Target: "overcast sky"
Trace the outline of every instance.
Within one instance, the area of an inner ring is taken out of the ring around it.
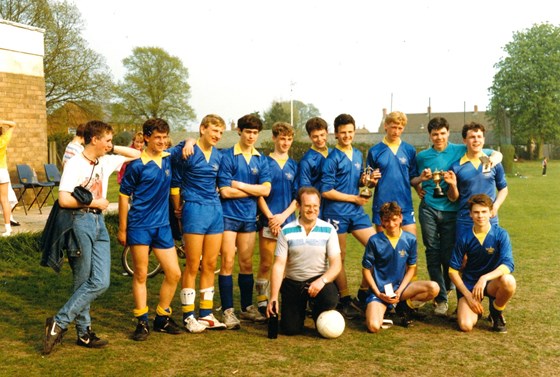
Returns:
[[[512,40],[513,32],[529,28],[536,23],[560,24],[560,14],[557,3],[551,0],[513,1],[466,1],[436,0],[374,1],[288,0],[278,1],[256,0],[75,0],[87,27],[83,34],[91,48],[104,55],[116,79],[123,76],[122,60],[137,46],[157,46],[180,58],[189,71],[191,102],[199,120],[207,113],[217,113],[229,122],[249,112],[267,110],[273,101],[295,99],[314,104],[330,126],[338,113],[351,113],[359,126],[377,130],[383,108],[412,113],[426,112],[430,100],[433,113],[471,110],[476,105],[484,111],[488,103],[488,88],[495,73],[494,66],[504,54],[502,48]]]

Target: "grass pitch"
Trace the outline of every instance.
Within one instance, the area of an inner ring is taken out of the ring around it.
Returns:
[[[71,293],[71,272],[67,263],[59,276],[51,270],[39,266],[40,255],[37,251],[38,234],[24,234],[0,240],[0,375],[52,376],[106,376],[138,374],[153,376],[331,376],[339,375],[420,376],[557,376],[560,366],[560,318],[558,311],[560,260],[560,203],[556,198],[560,184],[560,164],[553,161],[549,165],[548,177],[541,177],[539,162],[516,163],[514,171],[527,178],[508,177],[509,195],[500,211],[501,225],[509,231],[513,243],[518,290],[505,312],[508,328],[508,334],[492,334],[488,321],[481,320],[473,332],[466,335],[458,331],[453,320],[430,317],[408,329],[395,326],[376,335],[366,333],[362,321],[349,321],[342,337],[332,340],[320,339],[312,329],[312,322],[307,323],[309,330],[304,335],[291,337],[280,336],[275,340],[266,339],[266,326],[247,324],[238,331],[225,331],[173,336],[153,333],[146,342],[134,342],[128,338],[136,325],[132,315],[131,278],[123,275],[120,260],[121,249],[114,238],[116,227],[115,217],[107,219],[113,236],[112,284],[108,292],[92,305],[94,331],[111,341],[106,349],[90,350],[76,346],[74,330],[70,328],[63,342],[48,358],[41,355],[44,321],[61,307]],[[350,236],[346,265],[352,290],[357,289],[361,277],[360,266],[363,248]],[[161,280],[161,275],[149,281],[149,303],[152,313],[157,301],[157,293]],[[427,278],[423,245],[419,240],[419,278]],[[178,294],[173,303],[176,320],[180,319],[180,303]],[[450,300],[451,312],[457,304],[454,294]],[[428,304],[420,310],[430,314],[432,307]],[[215,304],[219,307],[219,294],[215,295]]]

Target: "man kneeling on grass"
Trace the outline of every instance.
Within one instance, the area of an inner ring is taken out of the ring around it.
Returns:
[[[412,301],[426,302],[435,298],[439,292],[439,287],[437,283],[430,281],[411,281],[415,275],[417,255],[417,241],[414,235],[401,229],[403,217],[401,207],[395,202],[383,203],[380,209],[380,217],[384,231],[371,236],[366,246],[362,262],[363,270],[363,276],[369,287],[369,291],[366,300],[366,325],[369,332],[376,333],[382,328],[384,315],[389,306],[396,305],[396,310],[401,320],[401,324],[406,327],[410,324],[410,317],[413,306]]]
[[[507,333],[506,324],[502,312],[516,290],[516,282],[513,276],[514,264],[510,239],[507,231],[496,225],[492,226],[490,222],[493,206],[491,198],[485,194],[478,194],[472,196],[468,201],[471,217],[474,223],[472,231],[461,235],[457,239],[450,262],[449,274],[450,278],[457,288],[458,304],[457,318],[460,331],[470,332],[484,311],[481,303],[485,295],[489,297],[489,304],[490,318],[493,324],[493,331]],[[459,273],[466,255],[466,263],[460,274]]]

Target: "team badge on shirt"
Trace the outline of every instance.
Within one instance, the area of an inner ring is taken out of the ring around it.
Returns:
[[[211,165],[213,171],[218,171],[219,169],[219,165],[215,163]]]
[[[402,164],[404,165],[407,164],[407,158],[405,157],[400,157],[399,160],[401,163]]]
[[[357,163],[355,164],[354,165],[357,170],[361,170],[361,164]]]
[[[252,169],[251,167],[251,173],[254,175],[258,175],[259,173],[259,169],[257,167],[253,167]]]
[[[292,181],[294,177],[293,176],[290,172],[286,172],[288,173],[285,173],[285,176],[287,180]]]
[[[165,174],[168,178],[170,175],[170,169],[166,169],[165,172]]]
[[[405,257],[407,254],[405,250],[403,249],[399,251],[399,255],[402,257]]]
[[[487,253],[490,254],[490,255],[494,253],[495,249],[492,247],[488,247],[490,248],[486,248]]]

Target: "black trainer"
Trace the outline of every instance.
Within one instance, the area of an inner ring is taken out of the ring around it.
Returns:
[[[45,330],[45,335],[43,345],[43,354],[47,355],[51,353],[55,345],[61,342],[64,334],[67,330],[62,328],[55,322],[54,317],[50,317],[46,319]]]
[[[147,340],[150,331],[148,321],[145,321],[139,320],[136,328],[132,336],[132,339],[136,341],[143,341]]]
[[[84,335],[80,336],[78,336],[77,341],[77,345],[82,346],[88,348],[101,348],[105,346],[109,343],[108,340],[104,339],[99,339],[94,332],[92,332],[90,326],[89,328],[88,326],[87,331]]]
[[[491,313],[490,318],[490,319],[492,323],[492,329],[494,332],[503,333],[507,333],[507,329],[506,324],[504,317],[502,313],[495,311],[498,313]]]
[[[153,327],[154,331],[161,332],[174,335],[181,334],[183,331],[173,320],[170,316],[161,316],[157,315]]]
[[[403,327],[408,327],[412,325],[412,310],[405,301],[401,301],[396,305],[395,309],[397,316],[399,319],[399,325]]]

